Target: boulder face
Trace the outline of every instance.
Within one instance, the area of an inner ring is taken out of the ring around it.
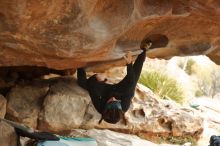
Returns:
[[[3,97],[5,96],[0,95],[0,118],[4,118],[5,114],[6,114],[6,110],[7,100]]]
[[[9,117],[16,121],[24,123],[34,128],[45,131],[50,131],[58,133],[80,128],[83,129],[91,129],[95,128],[102,129],[110,129],[121,132],[135,134],[144,138],[163,136],[168,136],[181,137],[190,136],[197,138],[200,136],[203,130],[203,120],[197,112],[191,109],[183,109],[174,103],[158,99],[149,89],[139,85],[137,88],[135,96],[128,112],[126,112],[124,120],[119,121],[117,124],[109,124],[104,121],[100,124],[97,124],[101,117],[101,116],[95,109],[89,97],[88,92],[78,86],[75,79],[67,77],[65,78],[56,78],[46,82],[49,84],[38,85],[43,83],[37,80],[30,84],[21,87],[17,86],[10,91],[8,95],[9,99],[7,107],[7,113],[6,117]],[[36,88],[35,92],[32,88]],[[26,91],[24,95],[24,91]]]
[[[81,1],[73,0],[63,0],[55,1],[47,0],[43,1],[15,0],[9,1],[0,1],[0,66],[39,66],[57,69],[66,69],[89,65],[95,62],[100,62],[113,60],[121,58],[127,50],[134,51],[139,48],[141,42],[155,34],[160,34],[153,43],[156,44],[166,44],[164,45],[155,45],[155,49],[148,52],[148,56],[152,58],[169,58],[176,55],[182,56],[187,55],[203,54],[207,55],[218,64],[220,64],[220,55],[219,51],[220,39],[220,4],[219,0],[187,0],[183,1],[179,0],[174,1],[170,0],[166,1],[158,0],[123,0],[119,1],[115,0],[108,1],[96,0],[85,0]],[[167,44],[162,42],[164,37],[168,40]]]
[[[7,107],[7,118],[14,121],[23,123],[31,127],[36,128],[37,128],[38,116],[40,112],[41,108],[40,108],[44,100],[45,95],[46,96],[49,89],[49,88],[47,83],[38,83],[34,82],[36,83],[31,85],[33,86],[25,85],[18,85],[12,89],[8,95],[7,96],[8,100]]]
[[[40,115],[40,122],[41,120],[39,127],[42,129],[48,129],[51,131],[57,131],[68,130],[76,128],[79,128],[79,125],[81,125],[84,119],[85,113],[87,109],[87,107],[90,101],[89,95],[82,89],[78,86],[76,86],[76,82],[74,80],[68,79],[61,79],[51,86],[47,96],[46,97],[43,104],[43,108]],[[74,97],[73,95],[74,92]]]
[[[0,121],[0,138],[1,146],[17,146],[17,136],[15,131],[13,127],[12,127],[6,123],[2,121]]]
[[[178,145],[170,144],[156,144],[146,140],[140,138],[134,135],[129,134],[125,134],[117,132],[115,132],[108,130],[99,130],[95,129],[87,130],[82,130],[79,129],[71,131],[70,135],[73,137],[81,136],[84,137],[89,137],[94,138],[97,142],[98,145],[103,146],[126,146],[124,145],[129,146],[176,146]]]

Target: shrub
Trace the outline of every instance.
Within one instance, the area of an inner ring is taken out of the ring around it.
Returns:
[[[164,140],[172,144],[184,145],[186,143],[190,142],[191,144],[191,146],[196,146],[197,144],[196,140],[193,138],[189,136],[187,137],[174,137],[170,136],[168,137]]]
[[[190,74],[194,73],[193,66],[197,63],[191,58],[187,59],[189,58],[185,58],[185,59],[179,62],[178,65],[178,66],[184,70],[188,75],[192,75]]]
[[[196,62],[192,59],[188,59],[190,60],[187,60],[187,63],[185,68],[185,72],[189,75],[191,75],[193,72],[193,66]]]
[[[199,89],[195,91],[195,97],[205,96],[204,95],[206,94],[200,89]]]
[[[140,78],[139,82],[144,85],[151,89],[154,93],[158,94],[162,99],[171,99],[177,102],[178,103],[182,103],[184,98],[184,94],[183,90],[179,87],[176,81],[176,80],[173,79],[169,77],[165,74],[161,73],[160,71],[154,70],[150,70],[146,71],[143,71],[140,77]]]

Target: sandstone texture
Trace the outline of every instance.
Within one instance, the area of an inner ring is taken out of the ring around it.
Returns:
[[[96,111],[91,102],[88,92],[78,86],[74,78],[66,77],[64,78],[56,78],[47,81],[47,84],[41,82],[37,80],[31,84],[15,87],[9,92],[9,99],[8,103],[7,116],[34,128],[45,131],[50,131],[58,133],[78,128],[83,129],[91,129],[95,128],[104,129],[111,129],[115,131],[119,131],[125,133],[131,133],[146,138],[160,135],[163,136],[173,136],[178,137],[191,136],[197,138],[199,137],[203,130],[203,120],[197,112],[191,109],[183,108],[175,103],[158,99],[148,88],[138,85],[135,96],[129,110],[125,115],[125,119],[116,124],[109,124],[103,121],[99,126],[98,122],[102,116]]]
[[[219,51],[220,41],[220,4],[219,0],[176,0],[174,1],[170,0],[166,1],[160,0],[113,0],[109,1],[97,0],[85,0],[81,1],[73,0],[58,0],[60,1],[44,0],[31,1],[27,0],[9,0],[11,1],[1,0],[0,5],[0,66],[39,66],[57,69],[66,69],[89,65],[99,62],[112,61],[120,58],[129,50],[134,51],[138,49],[142,41],[149,37],[153,40],[153,44],[155,49],[148,52],[148,56],[152,58],[169,58],[176,55],[182,56],[189,55],[204,54],[208,56],[217,63],[220,64],[220,55]],[[152,34],[158,34],[156,37]]]
[[[8,118],[14,121],[26,124],[27,125],[34,128],[37,128],[38,116],[39,113],[41,109],[41,106],[47,93],[49,89],[49,88],[48,84],[39,82],[41,83],[34,82],[31,86],[29,85],[18,85],[13,88],[7,96],[8,100],[7,109],[7,118]]]
[[[81,136],[86,137],[84,136],[90,137],[96,139],[98,145],[103,146],[174,146],[176,145],[162,144],[156,144],[152,142],[142,139],[134,135],[132,135],[116,132],[108,130],[97,130],[99,129],[83,130],[78,129],[73,131],[69,134],[72,136]]]
[[[85,112],[86,114],[87,107],[90,101],[89,95],[83,89],[78,86],[76,86],[76,82],[74,79],[68,78],[70,79],[61,79],[57,81],[57,82],[50,86],[50,90],[44,101],[43,106],[40,117],[40,129],[44,129],[52,131],[57,131],[68,130],[76,128],[80,128],[79,127],[85,119],[84,118]]]
[[[4,98],[1,94],[0,97],[0,118],[4,118],[5,114],[6,114],[6,110],[7,100],[5,98],[5,96]]]
[[[7,124],[7,123],[0,121],[0,145],[3,146],[17,146],[17,136],[15,131],[14,128]]]

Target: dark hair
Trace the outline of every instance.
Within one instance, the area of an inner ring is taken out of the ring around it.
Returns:
[[[119,122],[122,117],[123,112],[122,110],[120,101],[113,101],[111,102],[106,104],[105,110],[103,111],[101,120],[99,122],[100,124],[102,120],[106,121],[106,122],[114,124],[118,122]]]

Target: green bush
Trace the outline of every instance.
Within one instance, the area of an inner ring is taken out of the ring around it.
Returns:
[[[199,89],[195,91],[195,97],[205,96],[203,95],[205,95],[203,91],[200,89]]]
[[[175,80],[169,77],[165,74],[161,73],[160,71],[154,70],[149,70],[147,71],[143,71],[140,77],[139,82],[144,85],[151,89],[154,93],[158,94],[162,99],[171,99],[177,102],[178,103],[182,103],[184,98],[184,93],[182,89],[180,88]]]
[[[187,137],[174,137],[170,136],[166,138],[165,137],[165,141],[169,143],[174,144],[182,145],[188,142],[192,143],[191,144],[191,146],[196,146],[197,144],[196,140],[193,138],[189,136]]]
[[[192,59],[188,59],[190,60],[187,60],[187,63],[185,68],[185,72],[189,75],[191,75],[193,72],[193,66],[196,62]]]
[[[178,63],[178,66],[181,68],[189,75],[193,74],[194,72],[193,66],[197,63],[192,59],[190,59],[192,58],[188,59],[187,58],[183,60]]]

